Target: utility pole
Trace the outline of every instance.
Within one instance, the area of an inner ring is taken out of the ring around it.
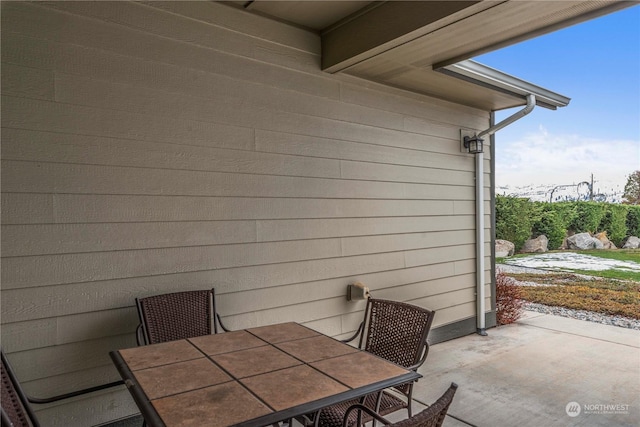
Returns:
[[[589,191],[589,201],[593,201],[594,193],[593,189],[594,183],[594,177],[592,172],[591,175],[591,180],[590,182],[586,182],[586,181],[583,183],[587,184]]]

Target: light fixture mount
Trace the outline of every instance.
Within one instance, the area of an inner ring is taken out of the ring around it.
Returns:
[[[466,150],[471,154],[478,154],[483,152],[483,144],[484,140],[475,135],[471,136],[463,136],[463,145]]]

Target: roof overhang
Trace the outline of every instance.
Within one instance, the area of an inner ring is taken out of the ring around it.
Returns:
[[[417,1],[293,1],[236,0],[228,3],[252,13],[264,15],[319,33],[322,44],[322,69],[327,72],[345,74],[375,82],[489,111],[505,109],[522,105],[526,96],[523,91],[530,90],[535,94],[539,105],[549,108],[557,108],[567,104],[567,98],[501,72],[467,60],[476,56],[638,4],[633,1],[591,0],[468,0],[453,1],[441,0]]]

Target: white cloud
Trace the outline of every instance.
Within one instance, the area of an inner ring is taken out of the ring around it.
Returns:
[[[577,135],[553,135],[541,126],[537,133],[527,135],[517,141],[501,141],[498,134],[496,144],[496,187],[507,186],[511,188],[535,184],[557,185],[572,184],[590,180],[593,172],[595,181],[603,185],[619,186],[624,187],[628,175],[635,170],[640,169],[640,141],[622,140],[600,140]]]

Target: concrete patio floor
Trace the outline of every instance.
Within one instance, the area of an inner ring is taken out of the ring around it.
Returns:
[[[459,387],[444,426],[448,427],[477,426],[609,426],[640,426],[640,331],[539,313],[527,312],[524,318],[513,324],[490,329],[486,338],[475,334],[432,346],[427,361],[419,371],[425,376],[417,383],[414,393],[415,402],[432,403],[454,381]],[[406,412],[400,411],[392,420],[406,416]],[[568,404],[575,410],[579,404],[580,413],[568,411]],[[425,407],[416,403],[414,413]]]

